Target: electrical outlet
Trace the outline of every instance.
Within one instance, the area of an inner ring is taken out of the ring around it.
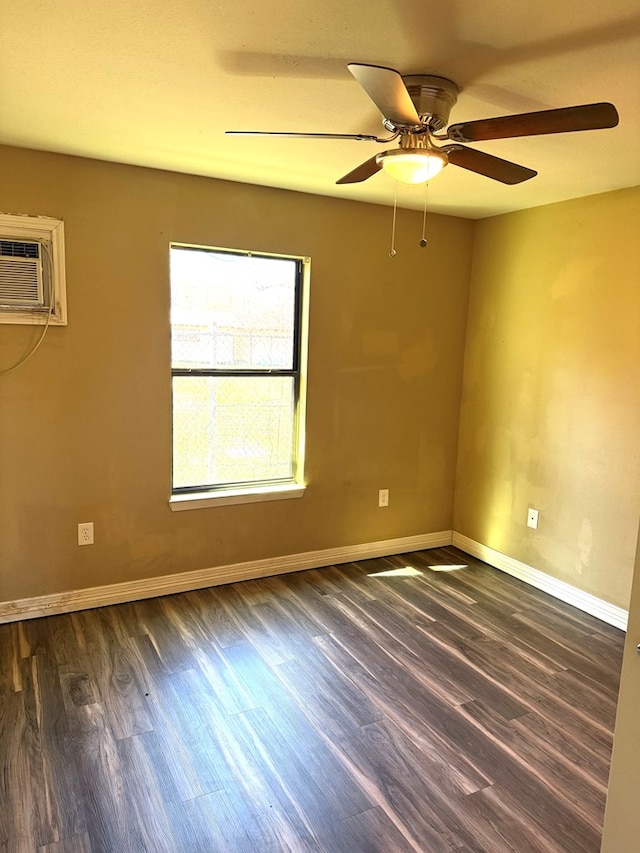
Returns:
[[[539,512],[537,509],[529,508],[527,518],[527,526],[533,529],[538,529],[539,516]]]
[[[94,544],[94,522],[78,523],[78,545],[90,545]]]
[[[378,507],[387,507],[389,504],[389,489],[379,489],[379,498]]]

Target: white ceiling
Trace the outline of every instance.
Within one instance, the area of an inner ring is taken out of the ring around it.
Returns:
[[[393,203],[396,184],[381,172],[362,184],[337,186],[334,181],[383,148],[371,142],[228,137],[224,129],[241,129],[384,134],[376,108],[346,68],[348,62],[385,65],[406,74],[433,73],[453,80],[463,89],[451,117],[452,122],[601,101],[613,101],[621,117],[616,129],[478,143],[477,148],[538,170],[539,176],[519,186],[506,186],[450,165],[429,184],[429,210],[475,218],[640,184],[640,7],[637,0],[409,0],[112,0],[3,0],[0,29],[0,143],[65,153],[384,204]],[[425,188],[399,187],[400,205],[421,208]]]

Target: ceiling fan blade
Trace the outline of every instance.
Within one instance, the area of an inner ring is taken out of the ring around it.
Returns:
[[[420,126],[421,122],[415,106],[408,92],[401,75],[393,69],[379,66],[351,63],[347,67],[369,96],[383,115],[396,126]]]
[[[496,139],[579,131],[614,127],[618,124],[619,118],[615,105],[608,103],[596,103],[487,119],[451,125],[447,132],[448,138],[460,142],[472,142]]]
[[[262,136],[272,136],[288,138],[311,138],[334,139],[350,139],[362,141],[380,141],[377,136],[361,134],[344,134],[322,133],[284,132],[254,131],[225,131],[225,135]]]
[[[338,180],[335,184],[347,184],[360,182],[365,180],[377,173],[382,168],[377,162],[376,155],[361,164],[349,173]]]
[[[537,172],[528,168],[483,152],[457,145],[452,146],[446,146],[441,149],[447,154],[449,163],[485,176],[505,184],[517,184],[535,177]]]

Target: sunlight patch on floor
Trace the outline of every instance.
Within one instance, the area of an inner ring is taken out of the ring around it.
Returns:
[[[446,572],[462,570],[468,568],[468,565],[464,564],[457,565],[445,564],[440,565],[431,565],[427,567],[432,571],[437,572]]]
[[[371,573],[368,575],[371,577],[409,577],[422,576],[422,572],[410,566],[406,566],[379,572]]]

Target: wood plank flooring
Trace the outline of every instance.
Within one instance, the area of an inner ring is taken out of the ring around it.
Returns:
[[[0,852],[8,853],[218,853],[305,853],[595,853],[599,850],[623,641],[622,633],[449,547],[7,625],[0,625]]]

